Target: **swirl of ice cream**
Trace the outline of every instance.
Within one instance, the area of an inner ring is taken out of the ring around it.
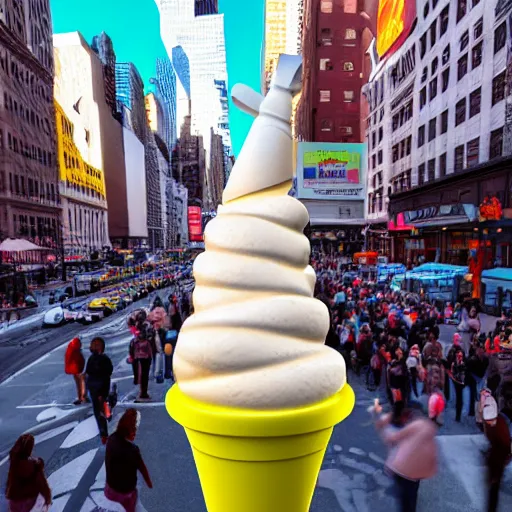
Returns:
[[[195,313],[183,324],[174,358],[174,368],[180,388],[185,394],[203,402],[226,406],[256,409],[282,409],[315,403],[333,395],[342,388],[346,380],[344,361],[340,354],[324,345],[329,325],[329,314],[325,304],[313,298],[316,277],[313,269],[308,265],[310,246],[302,231],[309,221],[307,209],[297,200],[288,195],[293,171],[291,160],[291,135],[282,126],[284,122],[271,115],[265,115],[265,103],[272,95],[272,89],[261,107],[224,193],[224,205],[219,207],[218,216],[208,224],[205,231],[206,250],[196,258],[194,265],[195,289],[193,297]],[[244,167],[266,169],[261,160],[267,157],[253,150],[263,137],[285,150],[274,154],[273,172],[259,173],[254,180]],[[286,95],[291,106],[291,93],[278,89],[277,94]],[[254,160],[248,159],[247,147],[252,148]],[[282,177],[287,179],[276,182],[276,173]],[[285,165],[285,171],[278,170],[279,165]]]

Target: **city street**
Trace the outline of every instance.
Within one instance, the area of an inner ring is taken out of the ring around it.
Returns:
[[[104,454],[90,406],[73,407],[75,388],[72,378],[64,374],[63,360],[66,343],[72,334],[72,329],[65,328],[52,331],[54,339],[50,343],[56,347],[0,384],[0,400],[2,404],[0,460],[0,484],[3,493],[8,467],[7,451],[21,433],[29,431],[36,435],[36,454],[44,458],[54,499],[51,511],[88,512],[103,510],[118,511],[119,507],[106,502],[102,491],[105,481]],[[103,335],[107,342],[107,352],[113,360],[115,369],[113,378],[119,387],[119,402],[110,429],[115,428],[115,422],[127,407],[139,407],[142,413],[142,422],[137,440],[152,477],[155,489],[149,490],[141,483],[140,501],[148,512],[155,510],[206,512],[193,459],[183,429],[168,416],[164,406],[164,399],[171,383],[149,385],[152,403],[134,404],[138,389],[133,386],[131,368],[126,361],[130,336],[126,329],[126,311],[101,324],[79,329],[86,349],[92,336]],[[357,397],[355,409],[349,418],[336,427],[326,454],[311,508],[312,512],[358,512],[395,509],[389,480],[382,469],[387,450],[376,435],[367,411],[375,396],[364,388],[363,379],[351,376],[350,380]],[[479,434],[472,420],[466,417],[460,425],[454,423],[452,404],[439,437],[441,461],[438,477],[421,485],[419,511],[439,509],[445,512],[475,512],[483,510],[485,473],[480,454],[483,444],[483,436]],[[502,488],[502,507],[512,506],[512,472],[510,468]],[[450,338],[454,328],[442,326],[442,338]],[[0,501],[0,510],[5,510],[5,502]]]

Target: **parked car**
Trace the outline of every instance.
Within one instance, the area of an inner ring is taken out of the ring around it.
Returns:
[[[55,327],[60,326],[64,324],[66,320],[65,321],[64,311],[61,305],[60,305],[51,309],[46,312],[43,318],[43,327]]]
[[[93,299],[88,305],[85,317],[91,316],[91,321],[98,321],[105,317],[112,315],[117,310],[117,306],[111,302],[109,298],[104,297]]]

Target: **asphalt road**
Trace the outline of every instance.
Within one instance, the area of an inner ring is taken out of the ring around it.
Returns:
[[[97,428],[89,405],[76,407],[71,404],[75,397],[74,382],[63,371],[64,344],[74,332],[57,329],[53,331],[55,338],[47,342],[45,355],[0,384],[0,489],[4,489],[8,465],[5,455],[16,438],[26,430],[36,434],[36,455],[44,458],[54,499],[51,512],[85,512],[116,511],[121,510],[105,500],[102,490],[105,482],[104,451],[97,434]],[[85,341],[99,333],[107,339],[107,350],[115,366],[113,377],[119,386],[120,400],[111,429],[115,428],[115,422],[127,407],[139,407],[143,416],[136,443],[140,446],[153,480],[154,489],[150,490],[140,481],[141,511],[202,512],[206,510],[190,448],[183,429],[168,416],[163,403],[171,382],[158,385],[153,380],[150,384],[151,404],[134,404],[138,389],[133,385],[131,371],[126,359],[130,336],[126,328],[126,312],[117,315],[100,324],[79,329]],[[335,428],[325,456],[312,503],[311,512],[341,512],[396,511],[391,482],[382,470],[387,451],[376,434],[366,409],[378,394],[366,391],[361,378],[350,375],[349,380],[356,393],[356,406],[351,415]],[[439,473],[434,479],[421,483],[418,511],[477,512],[485,509],[485,474],[480,453],[483,441],[472,420],[465,417],[461,425],[454,422],[453,404],[450,404],[444,425],[439,433],[438,441],[441,455]],[[512,509],[512,467],[502,487],[502,510]],[[452,328],[442,328],[442,337],[448,342],[452,334]],[[7,509],[0,494],[0,512]],[[36,342],[32,341],[25,348],[30,350]],[[57,347],[48,352],[50,344]]]

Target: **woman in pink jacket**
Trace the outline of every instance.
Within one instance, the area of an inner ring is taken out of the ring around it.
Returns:
[[[377,402],[372,410],[376,417],[376,427],[384,441],[390,449],[386,464],[386,468],[393,478],[395,483],[396,494],[399,501],[399,512],[415,512],[416,510],[419,487],[421,480],[434,477],[437,472],[438,462],[436,436],[438,428],[435,422],[427,418],[418,411],[410,409],[404,409],[399,417],[393,418],[392,414],[382,415],[382,408]]]

